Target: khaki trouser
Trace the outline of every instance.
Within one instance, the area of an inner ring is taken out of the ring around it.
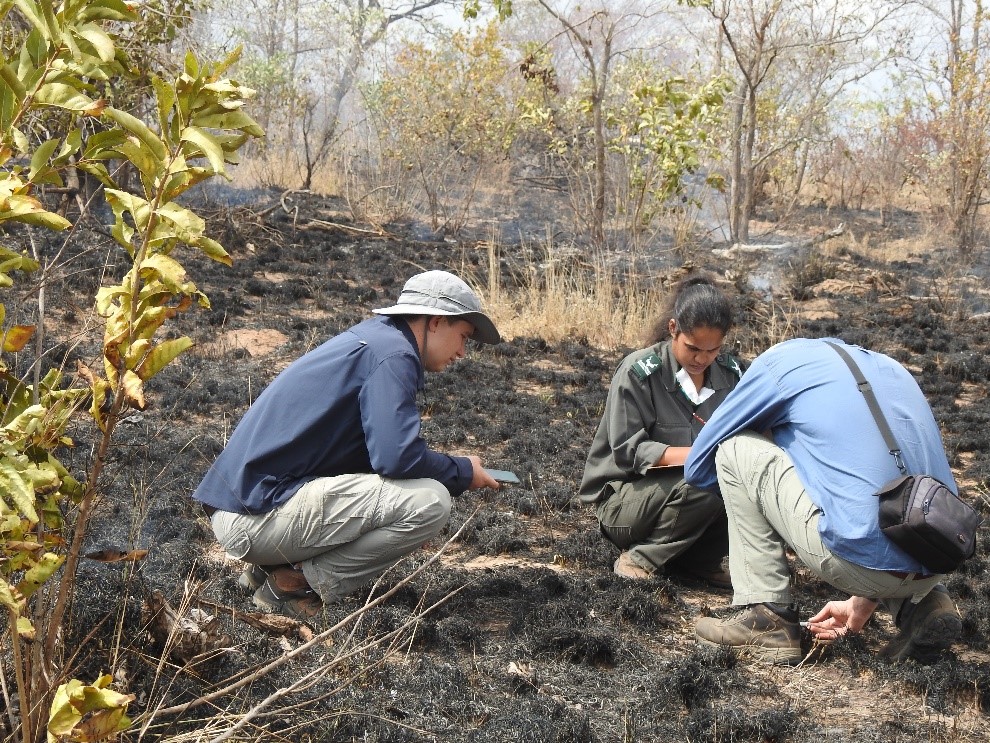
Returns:
[[[625,483],[596,509],[604,535],[619,548],[628,551],[633,562],[651,572],[669,566],[682,566],[698,572],[716,571],[728,551],[726,516],[721,499],[716,495],[691,486],[683,480],[683,469],[677,468],[670,471],[647,475],[637,480]]]
[[[327,603],[359,588],[438,534],[448,522],[451,506],[450,494],[443,485],[433,479],[393,480],[370,474],[356,474],[316,479],[306,484],[287,501],[271,512],[258,515],[247,515],[218,511],[211,517],[211,524],[219,542],[231,557],[260,565],[299,564],[308,582]]]
[[[744,605],[765,602],[790,604],[790,574],[785,548],[790,547],[809,569],[827,583],[851,595],[882,600],[883,605],[895,618],[905,599],[919,601],[942,579],[940,575],[917,579],[914,574],[899,577],[889,572],[862,567],[836,556],[823,544],[817,527],[821,511],[808,496],[787,454],[770,440],[751,431],[723,441],[716,454],[716,470],[729,522],[729,560],[734,592],[733,604]]]

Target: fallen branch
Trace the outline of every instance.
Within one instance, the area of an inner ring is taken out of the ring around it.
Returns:
[[[322,220],[314,219],[298,226],[299,230],[322,229],[337,229],[362,235],[387,236],[386,232],[380,228],[373,230],[359,228],[340,223]]]
[[[310,190],[287,190],[280,196],[280,203],[285,214],[293,218],[293,229],[306,230],[318,229],[331,230],[340,230],[360,235],[394,237],[381,228],[373,229],[364,229],[345,224],[325,220],[311,219],[299,225],[300,214],[298,205],[290,207],[287,202],[292,194],[310,194]]]
[[[393,649],[397,640],[401,638],[410,627],[415,627],[425,616],[444,604],[474,582],[470,581],[448,593],[426,608],[411,616],[395,629],[357,646],[348,652],[337,655],[330,661],[323,664],[287,686],[277,690],[249,710],[230,728],[222,734],[212,739],[209,743],[223,743],[261,714],[274,703],[291,694],[304,689],[324,676],[327,672],[353,658],[388,642],[392,642]],[[367,670],[360,669],[352,678]],[[382,660],[389,655],[385,653]]]
[[[844,224],[840,224],[836,228],[804,240],[799,240],[776,244],[743,244],[737,243],[729,248],[712,250],[713,254],[720,257],[728,257],[742,253],[752,253],[787,250],[803,250],[844,234]]]

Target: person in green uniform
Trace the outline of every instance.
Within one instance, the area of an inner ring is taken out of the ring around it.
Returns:
[[[613,567],[616,574],[633,579],[648,578],[658,571],[688,576],[722,588],[731,588],[731,578],[721,564],[728,553],[728,536],[725,509],[719,495],[690,486],[683,478],[683,466],[691,447],[709,416],[741,379],[744,364],[721,350],[733,322],[731,304],[709,276],[695,275],[681,280],[673,293],[670,305],[651,334],[650,345],[625,357],[614,374],[607,397],[606,407],[588,455],[579,494],[582,501],[595,506],[602,532],[621,552]]]

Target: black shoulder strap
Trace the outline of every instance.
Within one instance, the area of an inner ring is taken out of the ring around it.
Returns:
[[[842,347],[829,341],[823,341],[828,345],[832,347],[840,356],[849,368],[856,380],[859,391],[863,394],[871,412],[889,450],[902,474],[907,474],[906,468],[903,462],[901,450],[880,407],[872,387],[850,354]]]

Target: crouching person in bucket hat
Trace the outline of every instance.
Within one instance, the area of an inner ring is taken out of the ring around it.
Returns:
[[[395,306],[374,310],[376,317],[361,322],[298,359],[277,376],[250,407],[193,495],[206,511],[217,539],[229,555],[248,564],[239,581],[259,607],[303,619],[316,615],[324,604],[354,591],[439,533],[448,521],[452,497],[469,489],[498,488],[477,456],[451,456],[430,449],[421,436],[416,397],[424,382],[424,371],[438,372],[465,355],[468,339],[492,345],[501,341],[496,327],[482,311],[478,296],[459,278],[445,271],[428,271],[409,278]]]

